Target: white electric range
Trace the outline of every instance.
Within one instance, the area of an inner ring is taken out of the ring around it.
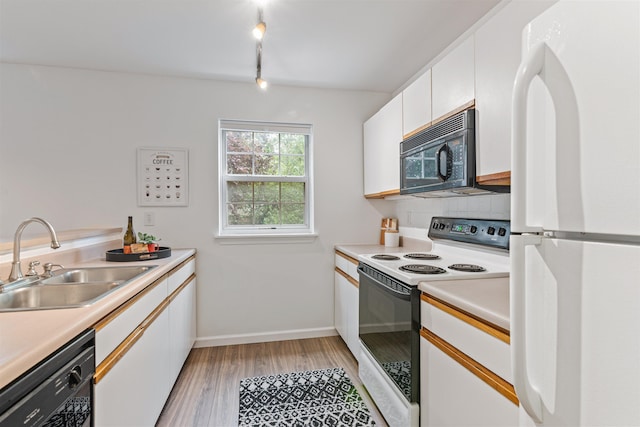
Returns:
[[[427,236],[434,242],[431,252],[421,252],[373,253],[359,256],[359,334],[361,345],[359,375],[368,391],[390,426],[419,426],[419,355],[420,291],[417,285],[421,282],[502,278],[509,277],[509,249],[510,221],[433,217]]]

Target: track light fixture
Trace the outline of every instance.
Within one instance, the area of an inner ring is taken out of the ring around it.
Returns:
[[[253,33],[257,40],[256,51],[256,63],[257,61],[256,70],[256,84],[263,90],[267,88],[268,84],[266,80],[262,79],[261,73],[262,59],[262,41],[264,34],[266,30],[266,24],[263,19],[263,9],[260,5],[258,8],[258,23],[254,29]]]
[[[257,40],[262,40],[266,31],[266,24],[264,21],[260,21],[255,27],[252,32],[254,36]]]

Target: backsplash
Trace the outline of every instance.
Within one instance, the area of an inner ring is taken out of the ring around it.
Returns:
[[[468,196],[445,198],[414,198],[397,200],[395,214],[401,226],[426,229],[430,223],[432,216],[441,216],[475,218],[494,219],[510,219],[510,194],[492,194],[494,195]]]

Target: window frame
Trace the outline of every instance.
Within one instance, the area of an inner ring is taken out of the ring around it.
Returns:
[[[315,236],[314,230],[313,187],[313,163],[312,158],[313,148],[313,127],[309,124],[302,124],[270,122],[220,119],[218,123],[218,152],[219,164],[218,177],[219,183],[218,214],[219,218],[218,237],[244,237],[281,236],[288,237]],[[304,176],[264,175],[236,175],[227,173],[227,142],[225,136],[227,131],[248,132],[262,132],[303,134],[305,138],[305,146],[304,155],[305,163]],[[293,182],[301,182],[305,184],[304,205],[304,224],[266,225],[229,225],[227,207],[227,182],[276,182],[280,183]]]

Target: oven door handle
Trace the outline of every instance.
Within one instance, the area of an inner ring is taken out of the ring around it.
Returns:
[[[411,299],[411,293],[408,289],[404,292],[396,289],[390,288],[390,287],[374,278],[359,267],[358,266],[358,271],[360,275],[365,276],[370,282],[386,292],[389,293],[395,297],[408,301],[412,300]]]

